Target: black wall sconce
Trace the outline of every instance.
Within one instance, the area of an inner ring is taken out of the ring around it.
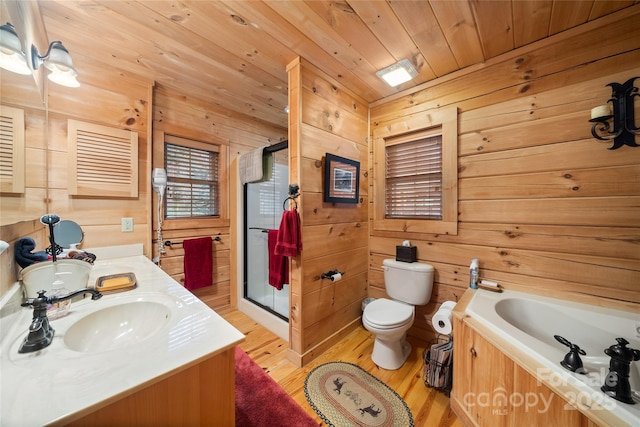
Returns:
[[[607,104],[596,107],[591,110],[592,134],[596,139],[606,141],[614,141],[613,146],[608,149],[617,149],[624,145],[635,147],[640,146],[635,142],[635,138],[640,128],[635,126],[634,101],[634,97],[639,97],[638,88],[634,86],[634,81],[640,77],[633,77],[622,84],[618,83],[610,83],[606,86],[611,86],[612,90],[612,95]],[[613,114],[611,114],[611,110],[609,102],[613,105]]]

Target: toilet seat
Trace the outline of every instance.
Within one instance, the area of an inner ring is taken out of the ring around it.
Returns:
[[[393,329],[404,325],[413,320],[414,312],[414,307],[397,301],[381,298],[373,301],[365,307],[364,316],[369,324],[378,329]]]

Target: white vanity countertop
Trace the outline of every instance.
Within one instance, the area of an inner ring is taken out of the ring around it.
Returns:
[[[92,288],[98,277],[116,273],[135,272],[138,288],[129,291],[106,295],[94,302],[88,296],[83,301],[73,301],[68,315],[50,322],[55,331],[53,342],[48,347],[32,353],[20,354],[18,348],[26,336],[33,312],[32,308],[20,308],[10,321],[2,323],[0,391],[0,426],[38,426],[69,421],[93,411],[156,381],[233,347],[244,340],[244,335],[222,318],[143,255],[98,260],[93,267],[88,284]],[[86,352],[72,351],[65,343],[65,334],[71,325],[86,316],[104,308],[138,301],[158,302],[169,308],[170,315],[159,331],[143,341],[131,343],[109,350]]]

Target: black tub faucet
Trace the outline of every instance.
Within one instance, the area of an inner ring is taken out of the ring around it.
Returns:
[[[18,351],[20,353],[27,353],[37,351],[51,344],[55,331],[50,325],[47,315],[47,305],[67,300],[79,295],[87,293],[92,293],[91,299],[96,300],[101,298],[102,294],[94,289],[87,288],[83,288],[62,296],[45,297],[45,290],[38,291],[38,295],[32,302],[27,302],[20,304],[24,307],[32,306],[34,308],[32,322],[29,328],[28,334],[21,345]]]
[[[553,335],[555,339],[562,344],[567,346],[570,350],[565,356],[563,360],[560,363],[563,367],[573,372],[580,374],[586,374],[587,372],[583,367],[583,363],[579,355],[586,355],[586,352],[577,345],[570,342],[561,336],[557,335]]]
[[[631,362],[640,360],[640,350],[628,348],[629,342],[623,338],[615,338],[618,343],[604,350],[605,354],[611,357],[609,368],[609,372],[601,389],[606,394],[619,401],[630,404],[635,404],[632,395],[629,380],[630,366]]]

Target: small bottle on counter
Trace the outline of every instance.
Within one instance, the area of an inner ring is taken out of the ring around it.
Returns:
[[[472,289],[478,289],[479,275],[479,260],[478,258],[474,258],[471,262],[470,267],[470,274],[469,287]]]

